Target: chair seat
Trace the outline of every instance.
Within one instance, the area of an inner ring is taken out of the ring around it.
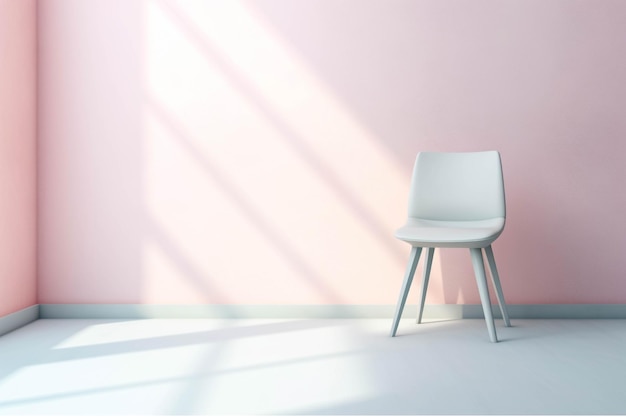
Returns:
[[[480,248],[488,246],[498,237],[504,228],[505,218],[497,218],[475,221],[444,221],[409,218],[404,226],[396,231],[395,237],[412,245],[418,247],[476,248]]]

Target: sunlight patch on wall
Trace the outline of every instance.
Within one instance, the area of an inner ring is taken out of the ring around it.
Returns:
[[[146,2],[145,53],[144,199],[148,218],[147,239],[154,239],[153,229],[162,230],[161,255],[151,249],[152,262],[157,263],[155,256],[172,257],[189,279],[208,282],[225,296],[216,301],[234,300],[238,303],[385,303],[396,297],[395,289],[389,291],[388,279],[401,279],[406,252],[393,238],[393,231],[404,218],[409,178],[393,163],[373,137],[355,122],[349,113],[285,46],[237,2]],[[206,301],[213,300],[210,293],[204,295]],[[174,286],[182,278],[170,279]],[[145,288],[151,278],[147,272]]]
[[[163,303],[174,302],[202,302],[225,303],[235,300],[244,303],[259,303],[270,302],[278,296],[272,289],[277,285],[291,297],[283,303],[289,303],[291,298],[308,302],[320,302],[319,295],[312,293],[306,284],[293,278],[300,272],[284,258],[284,254],[274,246],[267,243],[269,231],[259,228],[258,223],[267,221],[258,214],[249,215],[248,201],[242,201],[245,192],[237,190],[237,185],[217,172],[205,152],[186,149],[180,142],[193,139],[176,137],[154,113],[146,116],[146,149],[144,165],[146,172],[145,195],[146,205],[146,243],[144,249],[145,299],[149,302]]]
[[[389,215],[398,212],[401,218],[404,211],[397,208],[404,208],[409,179],[382,143],[386,138],[378,138],[363,127],[322,80],[315,74],[299,56],[297,52],[258,15],[240,0],[206,2],[200,1],[160,3],[166,5],[163,9],[188,35],[199,38],[192,41],[212,48],[214,56],[219,56],[246,88],[247,92],[253,94],[257,103],[266,105],[265,113],[282,122],[285,130],[294,137],[284,138],[299,145],[302,151],[307,150],[317,160],[370,211],[380,224],[392,229],[397,227],[398,218]]]

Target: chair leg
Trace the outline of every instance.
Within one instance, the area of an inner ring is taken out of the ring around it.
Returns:
[[[417,266],[422,249],[421,247],[412,247],[403,283],[399,297],[394,318],[393,320],[390,337],[395,337],[399,322],[406,300],[414,274]]]
[[[423,273],[421,289],[421,296],[418,308],[418,313],[417,324],[421,323],[422,319],[425,302],[426,295],[428,286],[432,263],[435,248],[427,248]]]
[[[494,343],[498,341],[497,338],[493,316],[491,308],[489,293],[486,278],[484,266],[481,249],[479,248],[471,248],[470,250],[477,283],[486,322],[490,339]]]
[[[484,248],[486,254],[490,270],[492,282],[495,289],[497,298],[500,308],[504,322],[506,327],[511,327],[510,321],[499,277],[492,248],[490,244],[490,246]]]

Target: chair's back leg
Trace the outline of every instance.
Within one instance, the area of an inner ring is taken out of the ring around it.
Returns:
[[[487,246],[489,247],[484,248],[490,269],[492,282],[495,289],[497,298],[500,308],[504,322],[506,327],[511,327],[510,320],[508,314],[499,276],[497,269],[493,252],[491,245]]]
[[[497,338],[493,316],[491,308],[489,293],[485,273],[484,265],[482,256],[482,252],[480,248],[471,248],[470,251],[478,288],[485,318],[491,342],[498,342]]]
[[[422,320],[425,301],[429,280],[434,252],[436,248],[426,248],[426,253],[421,288],[421,295],[419,304],[418,308],[418,312],[417,323],[419,324]]]
[[[395,336],[399,322],[406,300],[414,274],[417,266],[422,249],[421,247],[412,247],[403,283],[396,308],[391,330],[391,337]]]

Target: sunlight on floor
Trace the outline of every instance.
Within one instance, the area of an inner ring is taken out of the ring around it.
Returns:
[[[33,363],[21,367],[0,382],[0,406],[17,411],[21,405],[44,412],[69,399],[78,409],[89,402],[112,398],[144,397],[147,392],[160,392],[148,406],[151,412],[158,413],[170,408],[174,414],[200,410],[204,413],[228,413],[236,403],[240,413],[271,413],[294,412],[303,407],[330,406],[343,402],[363,399],[374,394],[375,387],[364,358],[358,354],[358,341],[334,322],[312,325],[300,320],[245,320],[231,321],[209,320],[139,320],[97,323],[89,325],[47,350],[43,347]],[[240,393],[245,393],[246,399],[242,403]],[[145,398],[141,406],[145,410]]]
[[[391,320],[261,320],[149,319],[121,321],[87,320],[40,320],[0,338],[0,414],[336,414],[623,414],[626,409],[622,382],[626,367],[624,355],[626,320],[514,320],[512,328],[498,327],[501,343],[493,344],[488,339],[484,320],[449,320],[416,325],[414,319],[402,320],[398,338],[387,337]]]
[[[131,320],[107,321],[97,324],[91,324],[71,335],[53,347],[53,349],[62,349],[109,344],[119,342],[130,342],[140,340],[198,333],[199,330],[206,331],[216,330],[226,326],[229,320],[212,320],[199,326],[193,321],[170,319],[172,320]]]
[[[253,413],[270,414],[295,412],[301,407],[326,406],[366,398],[374,394],[376,387],[368,370],[366,358],[359,355],[360,346],[356,338],[346,333],[344,327],[332,326],[298,332],[276,333],[259,338],[234,339],[228,346],[215,370],[224,374],[217,377],[213,383],[209,383],[209,391],[214,395],[200,408],[215,413],[226,412],[234,401],[233,394],[246,393],[241,413]]]

